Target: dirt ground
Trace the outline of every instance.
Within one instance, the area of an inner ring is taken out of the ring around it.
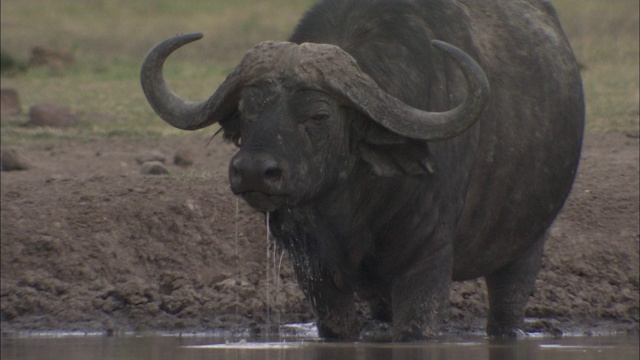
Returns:
[[[29,170],[1,172],[1,332],[67,330],[116,332],[123,331],[203,331],[219,329],[263,329],[265,324],[313,321],[310,309],[299,290],[286,256],[268,244],[265,219],[233,196],[228,188],[227,164],[235,149],[217,139],[207,146],[208,136],[202,134],[143,141],[119,138],[90,142],[72,142],[43,147],[15,149],[32,165]],[[527,316],[536,320],[528,322],[527,330],[556,334],[569,332],[590,334],[617,331],[637,333],[639,321],[639,139],[616,134],[586,136],[581,166],[571,197],[551,231],[537,285],[538,289],[527,309]],[[482,332],[487,310],[487,294],[482,280],[455,284],[451,297],[451,310],[444,330],[450,332]],[[169,175],[143,175],[136,159],[149,153],[164,154]],[[194,164],[185,168],[173,164],[173,155],[180,150],[192,152]]]

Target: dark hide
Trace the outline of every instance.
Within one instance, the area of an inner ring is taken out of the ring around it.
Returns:
[[[306,205],[274,211],[271,215],[271,230],[292,255],[302,288],[317,312],[319,330],[323,336],[352,337],[359,332],[353,304],[353,292],[370,301],[374,317],[394,323],[396,340],[433,337],[439,329],[439,319],[446,306],[450,280],[462,280],[486,275],[492,302],[487,332],[492,335],[512,335],[521,324],[524,306],[533,290],[545,234],[567,196],[575,174],[580,150],[584,115],[581,82],[572,53],[550,4],[538,0],[520,5],[499,1],[324,1],[309,11],[298,26],[290,41],[335,44],[350,53],[384,90],[415,107],[440,112],[455,106],[465,96],[464,83],[456,68],[427,45],[433,39],[442,39],[461,48],[481,63],[492,87],[491,100],[476,126],[456,139],[430,144],[400,139],[364,117],[345,111],[350,156],[355,159],[349,178]],[[318,161],[331,162],[329,157]]]
[[[541,0],[515,1],[493,0],[328,0],[316,5],[304,17],[289,40],[294,43],[334,44],[352,56],[358,64],[330,49],[296,62],[297,46],[285,43],[263,43],[249,53],[209,102],[192,106],[164,90],[161,78],[142,75],[143,87],[163,90],[149,93],[184,107],[197,120],[182,121],[180,113],[156,100],[154,109],[184,128],[201,127],[219,120],[225,137],[241,146],[229,167],[231,189],[258,210],[269,213],[269,226],[278,243],[289,251],[300,284],[315,312],[320,335],[327,338],[356,339],[363,324],[356,314],[355,295],[369,303],[374,320],[393,323],[393,340],[430,339],[438,334],[452,281],[486,277],[491,305],[486,331],[493,336],[514,336],[522,324],[525,305],[533,292],[546,232],[567,198],[576,172],[582,140],[584,108],[581,80],[574,56],[549,2]],[[384,91],[409,106],[431,112],[447,112],[475,94],[468,77],[447,55],[431,46],[432,40],[441,40],[456,46],[480,64],[491,88],[489,101],[473,126],[451,138],[402,135],[362,109],[373,108],[369,97],[358,95],[365,103],[353,103],[356,82],[346,81],[339,92],[327,85],[341,79],[340,71],[363,71]],[[315,45],[299,45],[300,49],[329,49]],[[210,109],[213,116],[198,109]]]

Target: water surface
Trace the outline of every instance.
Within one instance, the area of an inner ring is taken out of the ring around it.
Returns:
[[[637,360],[640,356],[638,336],[606,336],[550,338],[530,338],[513,341],[494,341],[481,336],[463,337],[445,337],[436,341],[404,344],[352,343],[326,343],[310,338],[282,338],[277,341],[251,340],[230,341],[220,336],[193,335],[189,336],[167,335],[140,336],[130,335],[108,337],[99,335],[84,336],[64,334],[38,335],[40,336],[3,336],[1,340],[1,360],[108,360],[112,359],[125,360],[147,359],[152,360],[246,359],[250,360],[313,359],[346,360],[371,359],[435,359],[439,360],[460,359],[494,360],[523,359],[594,360],[598,359]]]

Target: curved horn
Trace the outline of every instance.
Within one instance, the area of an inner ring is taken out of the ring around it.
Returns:
[[[247,53],[236,68],[208,100],[200,102],[184,100],[169,89],[162,75],[162,65],[170,54],[183,45],[202,38],[201,33],[178,36],[161,42],[145,58],[141,71],[141,83],[148,101],[159,116],[174,127],[187,130],[196,130],[212,124],[236,112],[240,91],[243,85],[258,76],[289,63],[292,55],[299,58],[293,70],[305,79],[326,87],[347,98],[352,105],[386,128],[400,135],[415,139],[433,141],[448,139],[459,135],[473,125],[489,100],[489,83],[481,67],[467,54],[450,44],[434,40],[433,45],[451,57],[462,70],[468,85],[468,94],[464,101],[454,109],[444,112],[431,112],[413,108],[382,90],[371,77],[361,71],[355,59],[338,47],[332,45],[312,44],[307,43],[299,45],[286,42],[265,42],[258,45]]]
[[[488,102],[490,93],[489,83],[481,67],[467,54],[453,45],[441,41],[433,40],[433,45],[453,59],[466,78],[468,89],[468,94],[464,101],[455,108],[444,112],[429,112],[412,107],[385,92],[373,79],[360,70],[355,59],[339,48],[331,45],[301,44],[301,50],[309,53],[300,64],[300,71],[315,81],[323,84],[347,99],[356,108],[378,123],[397,134],[410,138],[429,141],[445,140],[460,135],[473,125]],[[331,68],[327,68],[326,64],[331,64]]]
[[[292,51],[296,45],[291,43],[265,41],[247,52],[240,63],[218,88],[214,94],[207,100],[200,102],[193,102],[183,99],[171,91],[163,78],[162,69],[164,62],[169,55],[180,47],[203,37],[202,33],[193,33],[178,36],[164,41],[155,46],[144,60],[141,70],[140,78],[143,90],[148,101],[156,113],[169,124],[177,128],[188,130],[195,130],[203,128],[226,118],[236,112],[241,90],[244,85],[259,76],[272,70],[282,63],[281,58]]]
[[[212,123],[207,121],[207,112],[206,110],[208,101],[198,102],[193,102],[183,99],[171,91],[165,81],[162,73],[164,61],[173,51],[186,44],[200,39],[204,36],[200,33],[194,33],[179,36],[163,41],[153,48],[146,57],[142,65],[140,76],[141,83],[143,91],[149,103],[157,114],[168,123],[177,128],[188,130],[195,130],[206,126]]]

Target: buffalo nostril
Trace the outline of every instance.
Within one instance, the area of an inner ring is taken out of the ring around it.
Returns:
[[[271,193],[278,192],[283,185],[286,177],[286,171],[277,161],[270,156],[260,154],[256,155],[254,154],[240,153],[230,162],[229,173],[229,178],[231,187],[234,193],[256,192],[267,193]]]
[[[273,182],[280,180],[280,179],[282,175],[282,171],[280,168],[276,168],[272,167],[265,170],[264,175],[265,180]]]
[[[239,159],[234,159],[231,163],[229,169],[229,174],[231,178],[235,178],[239,177],[242,171],[241,165],[242,167],[241,161],[237,160]]]

